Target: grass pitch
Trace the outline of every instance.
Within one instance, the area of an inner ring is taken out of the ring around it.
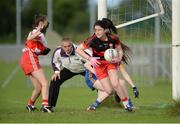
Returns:
[[[20,69],[16,73],[4,88],[0,86],[0,122],[2,123],[6,122],[7,123],[60,123],[115,123],[155,123],[167,123],[180,122],[180,116],[171,116],[170,111],[172,106],[171,87],[171,83],[165,82],[158,83],[153,86],[139,85],[137,83],[140,93],[140,99],[133,99],[132,88],[129,89],[129,93],[134,104],[136,108],[135,112],[131,113],[127,112],[122,109],[120,104],[115,103],[113,97],[109,97],[106,101],[101,104],[97,111],[93,112],[87,112],[86,109],[96,98],[96,92],[93,92],[85,85],[83,77],[75,77],[68,81],[62,86],[60,95],[57,103],[57,107],[55,108],[55,112],[51,114],[46,113],[42,113],[39,111],[31,112],[27,112],[25,107],[27,100],[31,94],[32,88],[29,80],[25,77]],[[6,63],[1,61],[0,64],[1,69],[0,84],[2,86],[4,82],[10,74],[15,66],[16,68],[17,63]],[[45,70],[48,78],[50,79],[51,72],[51,68],[46,67]],[[36,103],[36,107],[40,108],[41,96]]]

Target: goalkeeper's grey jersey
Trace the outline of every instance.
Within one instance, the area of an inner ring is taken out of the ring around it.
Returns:
[[[73,48],[71,54],[69,55],[66,54],[64,50],[60,47],[55,50],[52,57],[52,66],[54,71],[57,72],[58,72],[64,68],[65,68],[71,71],[72,72],[77,73],[85,71],[84,62],[82,58],[83,57],[81,57],[78,55],[77,54],[75,51],[75,50],[77,47],[77,45],[73,44]]]

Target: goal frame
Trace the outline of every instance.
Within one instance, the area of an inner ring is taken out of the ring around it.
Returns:
[[[140,22],[146,20],[157,17],[164,14],[164,10],[161,0],[156,0],[158,3],[158,5],[160,9],[160,11],[156,13],[143,17],[141,17],[141,18],[130,21],[127,22],[122,24],[116,25],[116,28],[120,28],[130,25]],[[98,0],[98,19],[101,19],[105,17],[106,19],[107,15],[107,1],[105,0]]]

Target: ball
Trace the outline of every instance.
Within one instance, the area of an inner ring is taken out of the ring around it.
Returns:
[[[118,53],[116,49],[107,49],[104,54],[104,57],[106,61],[111,62],[111,60],[117,57],[118,57]]]

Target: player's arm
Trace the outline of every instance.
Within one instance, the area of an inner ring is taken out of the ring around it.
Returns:
[[[44,27],[44,23],[43,22],[39,22],[39,26],[37,28],[36,32],[32,33],[30,33],[32,34],[28,36],[27,40],[31,40],[35,38],[41,34],[42,32],[41,31]]]
[[[124,79],[132,86],[133,90],[133,91],[135,98],[138,98],[139,96],[139,92],[137,88],[134,84],[131,78],[127,72],[123,64],[121,64],[120,67],[120,72],[121,72]]]
[[[131,78],[125,69],[124,65],[121,64],[120,67],[120,71],[124,79],[133,87],[135,87],[135,86]]]
[[[34,39],[41,34],[40,30],[38,30],[34,33],[30,33],[32,34],[28,36],[27,40],[33,40]]]
[[[61,49],[56,49],[52,57],[52,67],[54,71],[54,73],[51,77],[51,81],[52,80],[60,79],[60,73],[61,69],[60,68],[62,64],[60,57],[60,52],[59,54],[60,50]]]
[[[84,65],[86,69],[88,69],[91,73],[95,74],[94,70],[90,62],[88,60]]]
[[[84,48],[85,44],[80,44],[78,48],[77,46],[76,52],[81,56],[89,61],[90,61],[91,65],[95,66],[99,66],[99,64],[102,64],[96,60],[98,59],[94,57],[92,57],[84,52],[85,46]]]
[[[77,47],[76,51],[79,55],[88,60],[89,60],[90,56],[84,52],[85,46],[84,48],[83,44],[81,44]]]

